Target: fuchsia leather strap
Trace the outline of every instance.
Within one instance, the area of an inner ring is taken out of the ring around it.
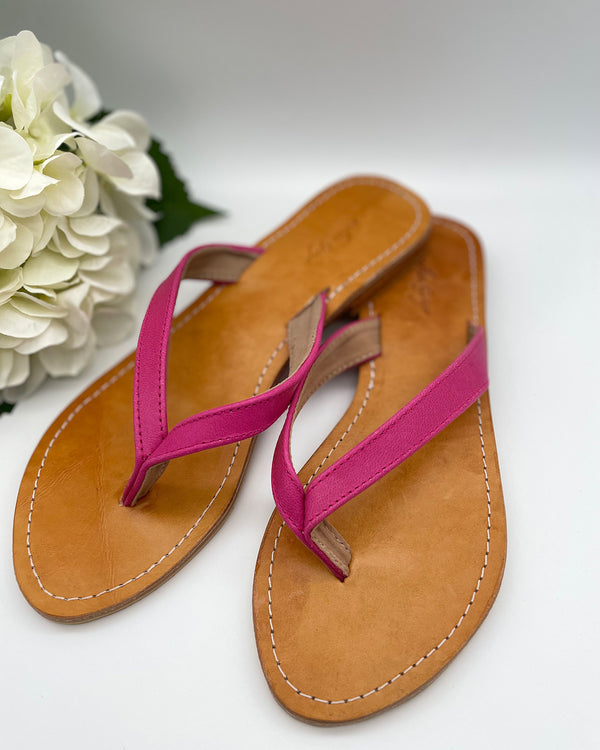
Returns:
[[[391,418],[315,478],[305,489],[294,470],[290,455],[290,441],[293,422],[305,399],[302,393],[304,386],[298,389],[292,402],[274,454],[272,473],[272,484],[275,501],[282,518],[298,538],[321,559],[341,581],[347,576],[351,550],[326,520],[336,509],[359,494],[414,453],[472,405],[488,388],[485,340],[483,329],[477,327],[473,337],[458,358],[420,393]],[[326,544],[316,542],[325,535],[314,534],[320,524],[326,524],[325,536],[334,537],[348,552],[347,562],[327,553]],[[320,348],[319,359],[327,351],[331,338]]]
[[[134,505],[154,484],[170,459],[255,436],[271,425],[286,409],[296,388],[304,379],[317,355],[325,317],[326,297],[322,293],[288,323],[288,336],[302,339],[298,348],[304,358],[299,362],[290,362],[290,376],[270,390],[239,402],[211,409],[183,420],[169,430],[167,421],[166,382],[168,347],[174,309],[180,283],[185,278],[204,278],[219,283],[233,283],[262,252],[260,248],[218,245],[198,247],[186,254],[176,268],[158,288],[151,301],[142,325],[136,354],[133,401],[135,448],[135,467],[124,491],[122,502],[127,506]]]

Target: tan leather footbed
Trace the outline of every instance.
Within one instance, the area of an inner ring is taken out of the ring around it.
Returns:
[[[284,708],[304,720],[325,724],[359,720],[400,702],[428,684],[460,650],[482,622],[496,596],[504,568],[506,544],[505,513],[488,394],[484,396],[430,442],[393,471],[332,515],[331,522],[353,549],[349,576],[341,583],[283,524],[275,511],[266,530],[257,561],[253,599],[255,630],[260,659],[271,690]],[[429,241],[384,289],[372,297],[372,310],[381,316],[381,358],[361,366],[355,399],[341,421],[299,473],[303,482],[338,458],[388,419],[448,366],[466,346],[468,322],[483,325],[483,273],[481,252],[476,239],[463,225],[436,219]]]
[[[133,354],[95,383],[58,417],[42,438],[27,467],[19,493],[14,522],[14,565],[20,588],[30,603],[45,616],[72,623],[103,616],[138,599],[166,580],[202,546],[222,522],[234,499],[249,455],[251,440],[171,461],[148,495],[133,508],[121,507],[120,497],[133,465],[132,400]],[[202,410],[244,399],[269,388],[287,361],[286,324],[317,292],[329,288],[328,319],[333,318],[360,296],[364,285],[377,285],[428,235],[430,218],[423,202],[400,186],[379,178],[359,177],[340,183],[325,191],[261,243],[267,250],[243,274],[236,284],[212,287],[175,320],[170,349],[168,404],[170,425]]]

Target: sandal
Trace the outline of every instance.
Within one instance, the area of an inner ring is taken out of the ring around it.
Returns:
[[[143,323],[135,362],[132,354],[91,386],[62,413],[44,435],[27,466],[18,497],[14,525],[14,564],[19,586],[30,604],[44,616],[60,621],[81,622],[112,613],[146,595],[174,574],[213,535],[233,505],[249,457],[253,438],[284,412],[296,387],[314,360],[323,323],[339,315],[369,289],[380,284],[427,237],[430,222],[427,208],[418,197],[397,184],[377,178],[361,177],[340,182],[322,193],[255,248],[209,246],[190,252],[155,293]],[[209,279],[215,283],[176,319],[172,318],[178,286],[184,277]],[[290,377],[275,387],[274,383],[290,357]],[[170,347],[167,423],[166,359]],[[130,419],[133,392],[134,422]]]
[[[473,233],[457,223],[436,218],[428,243],[361,313],[361,320],[342,329],[324,344],[305,381],[294,396],[273,459],[273,491],[277,507],[267,527],[256,565],[253,601],[255,632],[260,660],[270,688],[280,704],[298,718],[321,725],[363,719],[410,697],[429,683],[461,649],[483,621],[498,592],[504,568],[506,544],[505,514],[489,403],[483,320],[483,275],[481,251]],[[289,437],[295,417],[311,394],[332,376],[362,361],[355,399],[341,421],[297,476],[290,459]]]

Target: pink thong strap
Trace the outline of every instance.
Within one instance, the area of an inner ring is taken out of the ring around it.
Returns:
[[[351,340],[362,334],[360,328],[372,319],[366,318],[337,332],[346,339],[341,347],[334,336],[321,346],[316,362],[303,384],[295,394],[275,450],[272,469],[272,485],[275,502],[283,519],[300,541],[315,553],[341,581],[348,575],[352,550],[327,520],[335,510],[359,494],[418,450],[473,404],[488,388],[485,340],[483,328],[470,328],[471,339],[461,354],[430,384],[391,418],[321,473],[308,486],[303,486],[294,469],[290,454],[291,430],[297,414],[313,392],[331,377],[361,360]],[[342,364],[323,366],[323,358],[332,356],[329,350],[337,347],[336,359]],[[372,350],[364,357],[363,361],[372,358]]]
[[[219,245],[200,246],[186,254],[171,274],[158,288],[151,301],[142,324],[135,361],[133,404],[134,424],[135,462],[133,472],[124,490],[122,502],[125,506],[133,505],[150,490],[171,459],[252,437],[267,429],[287,408],[295,390],[304,379],[317,355],[325,317],[326,299],[324,293],[318,295],[288,322],[288,345],[290,353],[289,377],[269,390],[238,402],[208,410],[185,419],[169,429],[167,420],[166,383],[168,348],[173,315],[179,286],[184,278],[207,279],[219,284],[236,282],[243,272],[263,251],[259,248]]]

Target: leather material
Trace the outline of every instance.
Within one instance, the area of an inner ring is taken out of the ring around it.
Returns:
[[[405,460],[430,440],[468,408],[487,390],[488,382],[484,331],[479,327],[461,354],[433,381],[398,412],[346,454],[329,465],[305,489],[293,469],[290,452],[291,430],[304,389],[299,389],[293,399],[274,453],[272,473],[272,486],[275,503],[285,523],[306,546],[313,551],[342,582],[349,574],[350,549],[343,539],[336,546],[334,530],[328,525],[327,550],[313,538],[313,531],[338,508],[355,497]],[[326,354],[330,341],[320,348],[320,358]],[[331,343],[335,346],[335,337]]]
[[[484,394],[455,420],[402,463],[331,514],[327,535],[333,527],[353,549],[349,576],[341,583],[297,538],[275,510],[269,522],[257,559],[253,598],[254,622],[258,651],[267,682],[280,705],[300,719],[323,724],[360,720],[402,701],[422,689],[448,665],[481,624],[496,597],[504,567],[506,548],[505,513],[488,394]],[[380,315],[382,356],[361,366],[355,399],[334,430],[299,473],[300,482],[309,488],[334,461],[347,454],[402,408],[464,350],[466,323],[483,326],[483,262],[478,242],[470,231],[455,222],[436,218],[429,241],[361,311],[361,318]]]
[[[159,285],[151,300],[142,323],[137,345],[134,375],[133,404],[136,464],[146,459],[168,435],[168,425],[166,389],[168,348],[174,311],[179,288],[183,279],[192,278],[232,283],[238,280],[243,270],[262,253],[262,249],[223,245],[219,246],[203,246],[187,252],[169,276]],[[222,267],[230,255],[247,262],[239,266],[235,273],[226,273]],[[215,264],[219,267],[217,273],[213,272]]]
[[[186,418],[168,429],[166,386],[168,346],[177,294],[182,280],[188,276],[187,272],[191,267],[194,278],[208,277],[216,280],[238,281],[238,273],[227,274],[227,267],[233,265],[241,274],[262,251],[252,248],[204,246],[188,252],[167,279],[161,284],[153,296],[142,324],[135,360],[133,405],[134,423],[135,467],[123,493],[123,505],[131,506],[148,493],[170,460],[195,452],[233,443],[255,436],[269,427],[286,409],[295,390],[308,372],[317,355],[326,311],[326,297],[324,293],[318,295],[288,323],[288,347],[292,364],[290,374],[285,380],[267,391],[235,403],[213,408]],[[218,275],[211,273],[216,262]]]
[[[380,355],[381,349],[379,322],[378,317],[370,317],[350,323],[339,329],[321,345],[316,360],[309,370],[303,382],[294,395],[275,448],[271,469],[271,484],[276,506],[285,522],[304,544],[308,543],[302,537],[305,524],[305,490],[295,471],[291,456],[291,435],[294,422],[303,407],[314,393],[323,385],[337,375],[352,367],[355,367]]]
[[[126,606],[163,583],[197,552],[218,528],[232,506],[250,454],[252,438],[206,450],[152,468],[163,476],[132,509],[121,505],[122,492],[134,464],[134,431],[131,417],[134,359],[132,355],[107,373],[76,399],[47,430],[27,465],[16,506],[13,539],[13,558],[18,583],[27,600],[41,613],[57,620],[77,622],[96,618]],[[362,297],[366,290],[382,283],[425,239],[431,227],[427,208],[419,198],[395,183],[373,177],[358,177],[340,182],[323,192],[259,244],[266,252],[251,262],[236,283],[214,285],[174,320],[170,343],[167,392],[169,426],[195,414],[267,392],[288,360],[287,323],[316,295],[327,288],[327,320],[331,320]]]

